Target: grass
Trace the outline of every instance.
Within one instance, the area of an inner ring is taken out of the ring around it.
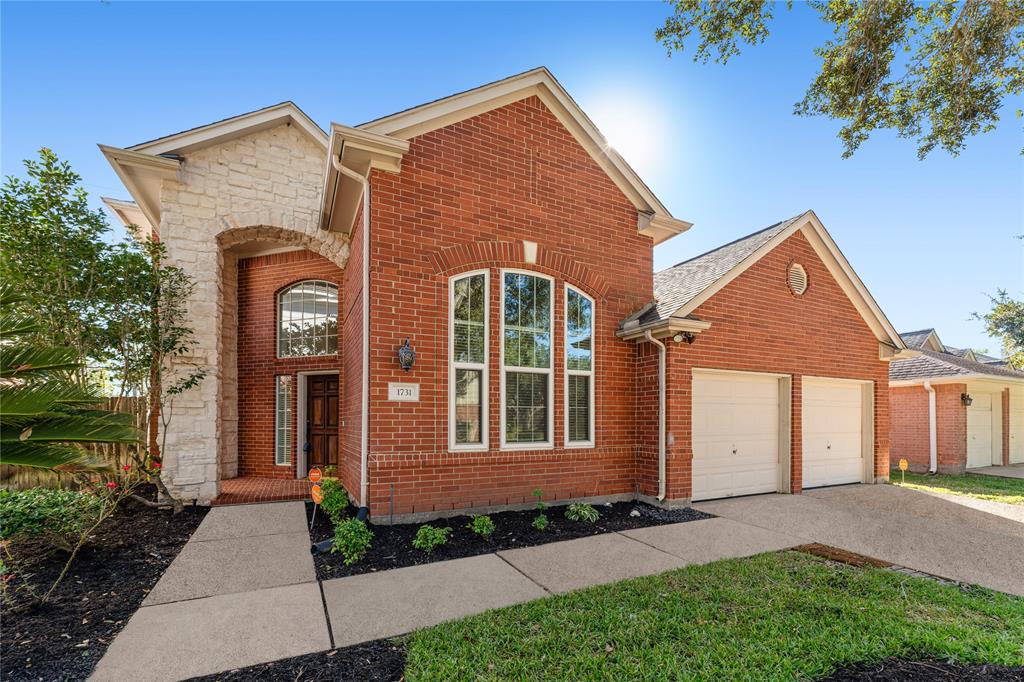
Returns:
[[[1024,599],[979,588],[964,589],[881,569],[862,569],[827,563],[819,558],[790,551],[690,567],[656,576],[606,585],[491,612],[414,633],[408,638],[407,680],[624,680],[802,679],[826,675],[838,666],[880,661],[892,657],[1024,665]]]
[[[906,472],[905,483],[901,483],[900,471],[895,471],[890,474],[891,483],[918,490],[967,496],[979,499],[1024,506],[1024,479],[1006,478],[968,473],[959,475],[937,474],[933,476]]]

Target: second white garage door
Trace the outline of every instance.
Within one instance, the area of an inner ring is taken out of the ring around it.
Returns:
[[[803,488],[861,482],[864,477],[864,465],[862,445],[863,384],[851,381],[803,378],[802,416]]]
[[[967,409],[966,425],[967,429],[967,468],[985,467],[993,464],[993,397],[991,393],[971,392],[972,403]]]
[[[693,376],[692,422],[693,426],[692,499],[699,500],[778,491],[779,483],[779,381],[778,377],[747,374],[695,372]]]
[[[1009,403],[1010,407],[1009,458],[1010,463],[1024,463],[1024,389],[1012,389]]]

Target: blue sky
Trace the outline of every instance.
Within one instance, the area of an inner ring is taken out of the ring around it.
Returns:
[[[694,64],[688,55],[668,56],[652,35],[669,11],[664,3],[518,4],[136,3],[115,1],[61,4],[3,2],[0,6],[0,116],[3,174],[21,174],[20,160],[46,145],[74,165],[98,207],[100,195],[128,196],[94,145],[125,146],[289,99],[325,128],[332,120],[353,125],[540,65],[547,65],[675,215],[695,223],[693,230],[657,248],[655,260],[659,269],[813,207],[898,330],[935,326],[948,344],[999,351],[969,314],[987,309],[987,294],[1002,288],[1021,294],[1024,244],[1013,237],[1024,232],[1024,139],[1011,102],[998,131],[976,138],[958,159],[939,152],[918,162],[914,143],[878,133],[850,160],[842,160],[835,121],[794,117],[792,111],[818,67],[811,50],[831,34],[808,7],[780,8],[767,44],[750,48],[725,66]]]

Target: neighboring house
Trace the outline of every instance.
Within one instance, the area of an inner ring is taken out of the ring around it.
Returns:
[[[958,473],[967,469],[1024,462],[1024,373],[1014,370],[999,359],[942,344],[934,328],[902,334],[907,347],[921,352],[918,357],[891,363],[889,373],[891,413],[892,417],[891,462],[894,467],[900,458],[906,458],[912,470]]]
[[[653,247],[691,227],[670,214],[545,69],[538,69],[358,126],[333,125],[326,134],[290,102],[124,149],[101,147],[131,193],[145,226],[167,245],[169,262],[185,268],[198,282],[190,310],[198,344],[195,359],[210,371],[203,385],[177,398],[168,432],[163,475],[175,493],[207,503],[238,479],[303,479],[311,466],[332,466],[355,502],[379,520],[528,503],[535,488],[547,499],[645,499],[674,506],[698,499],[884,479],[889,471],[888,362],[906,349],[813,212],[808,212],[654,275]],[[111,207],[128,216],[130,204]]]

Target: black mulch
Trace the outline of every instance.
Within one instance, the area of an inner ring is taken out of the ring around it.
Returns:
[[[42,595],[60,572],[67,558],[66,552],[49,548],[37,541],[12,544],[10,548],[15,577],[7,583],[7,601],[3,606],[3,623],[0,629],[0,656],[3,680],[85,680],[111,642],[138,607],[203,519],[208,508],[188,507],[176,517],[169,510],[152,508],[130,501],[99,528],[89,543],[83,547],[68,573],[49,601],[43,605],[34,605],[26,590],[26,583]]]
[[[879,663],[843,668],[818,682],[971,682],[975,681],[996,682],[1024,682],[1024,667],[1013,667],[989,664],[958,664],[933,661],[908,661],[891,659]]]
[[[341,555],[330,553],[316,555],[314,559],[318,576],[321,580],[477,555],[624,530],[712,518],[709,514],[690,509],[664,510],[644,503],[620,502],[609,505],[596,505],[601,517],[596,523],[576,522],[564,518],[565,506],[549,507],[545,512],[549,520],[547,529],[539,532],[531,525],[537,515],[537,510],[512,511],[490,514],[497,528],[488,541],[468,530],[469,516],[460,516],[432,521],[430,525],[453,528],[447,543],[428,554],[412,547],[412,541],[421,524],[370,525],[374,536],[370,550],[360,562],[345,567]],[[318,510],[311,534],[314,543],[334,537],[333,524]],[[307,521],[312,519],[313,504],[307,502]],[[639,516],[630,516],[633,510],[639,511]],[[356,513],[353,507],[349,515]]]
[[[391,682],[402,680],[405,663],[405,651],[400,643],[385,639],[380,639],[330,651],[304,655],[203,677],[194,678],[189,682],[222,682],[252,680],[290,682],[324,682],[328,681],[349,682]]]

